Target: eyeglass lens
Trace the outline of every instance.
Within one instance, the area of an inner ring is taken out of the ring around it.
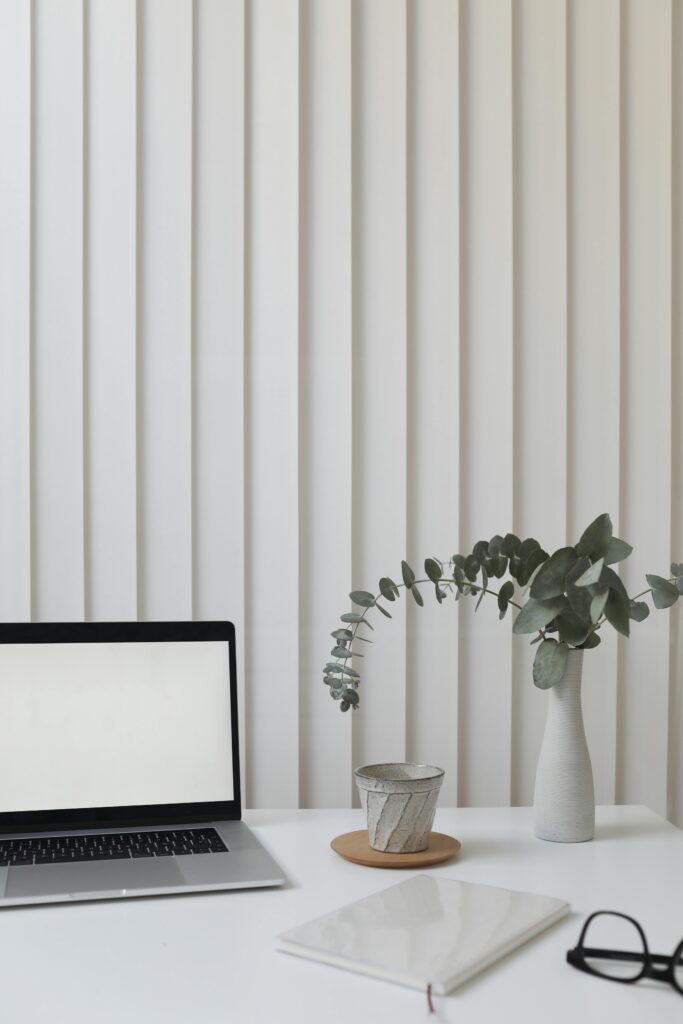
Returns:
[[[585,963],[594,971],[607,978],[617,978],[623,980],[633,980],[643,972],[645,949],[641,935],[635,925],[630,921],[615,914],[601,913],[594,918],[589,925],[583,941]],[[633,958],[619,959],[601,955],[600,951],[616,951],[633,955]]]
[[[679,948],[675,957],[673,969],[674,981],[680,992],[683,993],[683,943]]]

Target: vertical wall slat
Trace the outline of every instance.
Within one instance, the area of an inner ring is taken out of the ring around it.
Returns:
[[[461,315],[462,319],[461,410],[462,447],[461,496],[461,547],[470,552],[475,542],[510,528],[513,510],[513,404],[511,383],[513,372],[512,67],[511,4],[505,0],[470,0],[461,7],[460,51],[461,69]],[[459,787],[461,804],[509,804],[511,780],[511,683],[509,626],[501,626],[494,600],[488,598],[474,617],[472,601],[462,608],[460,627],[460,728]]]
[[[296,806],[299,798],[299,550],[298,394],[299,390],[299,13],[297,0],[257,0],[250,4],[249,100],[250,132],[248,199],[248,235],[247,498],[248,535],[247,548],[247,737],[248,802],[255,806]]]
[[[683,507],[683,404],[678,396],[683,395],[683,10],[680,3],[674,3],[672,10],[672,259],[672,458],[671,553],[674,560],[681,561],[680,553],[683,549],[683,523],[680,512]],[[670,819],[683,828],[683,686],[683,619],[680,602],[672,614],[671,631],[670,699],[669,720],[669,789],[668,812]]]
[[[671,56],[672,0],[629,0],[624,4],[622,88],[624,137],[622,144],[624,258],[622,307],[624,314],[622,336],[624,367],[622,405],[622,518],[626,539],[634,544],[636,555],[625,563],[624,576],[629,594],[643,590],[645,570],[668,576],[671,534],[671,161],[672,99]],[[667,777],[667,726],[669,687],[669,623],[667,613],[655,612],[638,638],[630,642],[621,662],[617,800],[629,803],[644,803],[662,814],[666,811]]]
[[[522,0],[513,7],[514,56],[515,238],[515,406],[514,513],[515,531],[522,537],[534,537],[551,552],[565,544],[567,497],[567,394],[566,387],[567,347],[566,58],[566,0]],[[548,697],[532,686],[532,664],[536,649],[523,636],[513,641],[512,803],[526,805],[533,803],[535,772],[544,728]]]
[[[620,244],[620,0],[609,0],[597,5],[588,0],[576,0],[567,7],[568,61],[568,214],[569,348],[568,367],[569,415],[567,511],[569,540],[576,541],[587,525],[603,511],[612,514],[615,532],[621,529],[619,513],[620,475]],[[617,666],[618,643],[616,636],[607,634],[603,643],[584,658],[583,698],[587,736],[593,765],[596,798],[600,804],[614,802],[616,759]]]
[[[34,316],[32,394],[33,617],[40,620],[80,620],[84,615],[83,298],[83,64],[83,5],[81,0],[66,0],[59,4],[37,0],[34,5],[35,22],[34,191]]]
[[[137,617],[136,371],[137,169],[136,165],[137,103],[136,76],[137,16],[135,0],[123,0],[114,6],[107,0],[90,0],[87,19],[86,168],[87,223],[86,227],[87,281],[86,324],[86,498],[87,520],[86,576],[87,616],[96,620],[131,620]]]
[[[191,403],[192,387],[192,148],[193,14],[191,0],[147,0],[141,7],[141,153],[141,265],[139,279],[139,398],[141,412],[138,473],[141,560],[139,586],[139,615],[147,619],[183,619],[192,617],[192,480],[191,457],[192,421]]]
[[[459,549],[459,134],[458,6],[456,0],[437,0],[429,4],[409,0],[408,44],[409,48],[408,139],[409,280],[408,465],[409,551],[417,572],[426,557],[434,555],[446,560]],[[430,761],[447,768],[440,799],[446,806],[457,803],[458,680],[457,675],[457,608],[452,599],[439,608],[431,586],[426,588],[424,609],[408,604],[408,760]]]
[[[354,340],[354,519],[353,588],[376,591],[379,577],[387,574],[400,583],[400,563],[406,552],[406,343],[407,339],[406,284],[406,0],[377,0],[371,4],[354,3]],[[357,666],[362,672],[361,708],[354,718],[354,762],[405,760],[406,710],[405,607],[412,598],[403,592],[399,602],[391,605],[392,622],[373,612],[375,644]]]
[[[302,5],[301,226],[302,277],[300,286],[302,350],[301,442],[302,476],[300,517],[301,565],[301,801],[303,806],[347,806],[351,798],[351,714],[342,717],[321,679],[321,668],[335,642],[329,632],[342,625],[338,617],[348,606],[347,595],[351,588],[352,389],[351,385],[352,313],[351,260],[351,0],[308,0]],[[325,587],[321,589],[321,565],[324,569]],[[334,771],[323,770],[328,763],[335,763]]]
[[[196,0],[195,94],[194,355],[193,405],[194,425],[194,534],[195,544],[194,617],[201,619],[228,619],[236,625],[241,752],[244,756],[244,433],[244,0]]]
[[[2,498],[0,515],[0,621],[28,620],[31,614],[30,379],[31,343],[31,125],[32,111],[31,80],[31,6],[22,0],[0,0],[0,137],[3,141],[3,155],[0,161],[0,367],[0,494]]]

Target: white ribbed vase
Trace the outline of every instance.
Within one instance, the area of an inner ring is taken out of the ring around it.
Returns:
[[[555,842],[582,842],[592,839],[594,834],[595,806],[592,768],[584,728],[581,703],[581,687],[583,650],[573,650],[569,652],[563,679],[548,691],[548,711],[544,736],[537,768],[534,801],[534,829],[536,837]]]

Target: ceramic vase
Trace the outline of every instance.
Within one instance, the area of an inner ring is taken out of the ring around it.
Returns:
[[[581,689],[583,650],[570,650],[565,671],[561,681],[548,691],[548,709],[545,731],[537,768],[534,801],[534,829],[536,837],[550,841],[571,843],[591,840],[594,834],[595,806],[592,768],[584,729],[581,701]]]

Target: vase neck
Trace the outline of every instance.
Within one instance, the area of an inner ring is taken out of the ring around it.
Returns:
[[[567,698],[580,699],[583,659],[584,650],[570,650],[568,655],[567,662],[564,674],[562,678],[551,691],[557,699],[562,700]]]

